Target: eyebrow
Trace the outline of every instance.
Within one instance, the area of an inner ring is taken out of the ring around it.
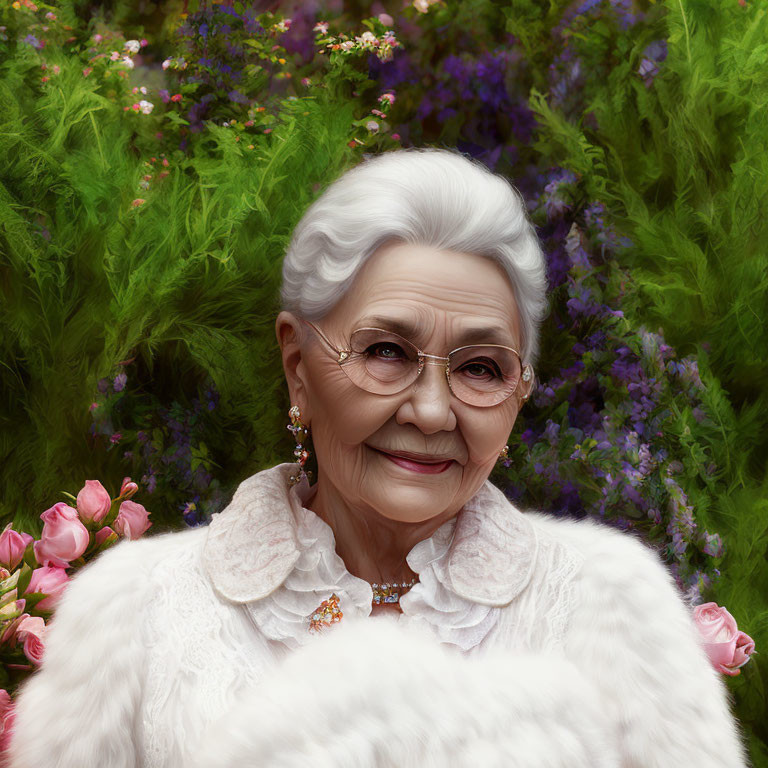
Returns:
[[[509,333],[500,327],[491,326],[487,327],[470,327],[463,330],[458,336],[456,348],[476,344],[496,344],[516,348],[515,344],[510,342]],[[376,327],[393,332],[409,340],[417,338],[421,330],[415,323],[406,319],[381,316],[370,316],[360,320],[357,327]]]

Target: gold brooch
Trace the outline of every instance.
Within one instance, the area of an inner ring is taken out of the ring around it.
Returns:
[[[309,631],[319,631],[323,628],[339,622],[344,615],[339,608],[340,599],[334,592],[327,601],[325,599],[309,618],[310,622]]]

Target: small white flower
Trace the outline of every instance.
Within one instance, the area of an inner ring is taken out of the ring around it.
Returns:
[[[379,124],[375,121],[371,120],[366,123],[366,127],[371,133],[375,133],[378,132],[379,128]]]
[[[138,53],[140,49],[140,42],[137,40],[129,40],[125,42],[125,48],[132,53]]]
[[[319,22],[314,25],[313,31],[318,32],[322,34],[326,34],[328,32],[329,24],[326,22]]]
[[[152,103],[146,100],[140,100],[139,105],[140,109],[143,114],[150,114],[155,106]]]
[[[167,70],[169,66],[170,66],[172,62],[172,58],[168,58],[162,62],[162,69]]]
[[[134,64],[133,60],[128,56],[124,56],[122,60],[122,63],[130,69],[133,69],[135,65]]]
[[[120,57],[120,53],[117,51],[112,51],[110,55],[110,60],[115,61],[117,61]]]
[[[413,7],[420,13],[427,13],[428,10],[431,4],[428,0],[413,0]]]
[[[364,43],[374,44],[378,41],[375,35],[371,31],[366,31],[360,36],[359,40]]]
[[[139,89],[142,94],[146,95],[147,93],[147,89],[145,86],[141,86]]]
[[[354,41],[347,40],[340,43],[340,48],[343,50],[347,51],[353,48],[354,46]]]

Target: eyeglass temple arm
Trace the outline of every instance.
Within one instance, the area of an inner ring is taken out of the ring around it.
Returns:
[[[337,362],[341,363],[347,358],[349,357],[349,350],[341,350],[331,343],[329,339],[325,335],[319,328],[309,321],[305,320],[301,317],[301,321],[311,327],[318,335],[321,339],[338,357]]]

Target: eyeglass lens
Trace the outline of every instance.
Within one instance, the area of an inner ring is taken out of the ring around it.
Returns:
[[[379,394],[395,394],[414,382],[422,371],[418,350],[413,344],[397,334],[379,329],[366,328],[355,331],[351,338],[351,354],[342,364],[343,370],[356,385],[369,392]],[[514,392],[521,376],[521,364],[518,355],[509,348],[491,345],[471,345],[450,353],[448,372],[451,390],[461,401],[477,405],[493,405],[504,400]]]

